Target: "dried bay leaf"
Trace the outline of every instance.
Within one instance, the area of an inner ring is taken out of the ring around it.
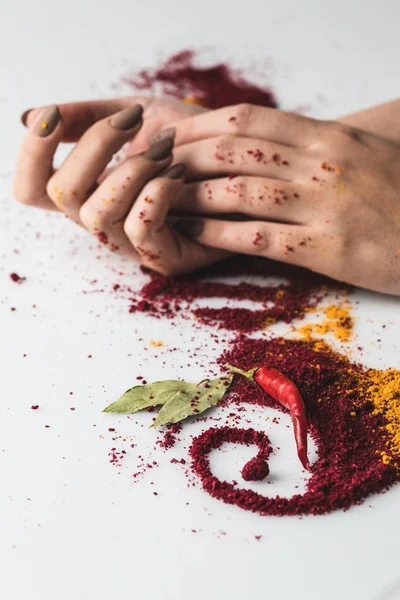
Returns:
[[[144,385],[139,385],[131,388],[124,393],[119,399],[103,409],[103,412],[126,413],[133,413],[146,408],[165,404],[177,393],[196,389],[196,384],[181,381],[171,380],[167,380]]]
[[[232,381],[233,376],[226,376],[216,378],[212,380],[205,380],[194,386],[190,389],[182,389],[174,393],[162,407],[152,427],[156,427],[162,425],[176,423],[190,416],[199,415],[209,408],[216,405],[219,401],[226,393]]]

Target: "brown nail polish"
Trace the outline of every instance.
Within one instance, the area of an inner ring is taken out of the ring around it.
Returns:
[[[143,107],[139,104],[135,104],[113,115],[110,121],[111,126],[116,129],[125,131],[131,129],[140,123],[142,117],[143,111]]]
[[[34,127],[34,132],[41,137],[47,137],[53,132],[57,125],[60,119],[60,113],[57,105],[53,105],[44,109],[40,115]]]
[[[149,148],[141,155],[150,160],[157,161],[162,160],[168,157],[171,153],[173,146],[173,139],[167,139],[159,142],[149,147]]]
[[[183,163],[178,163],[170,168],[160,175],[160,177],[163,177],[171,179],[179,179],[185,174],[186,168],[185,164]]]
[[[23,113],[20,118],[21,121],[24,126],[26,126],[27,122],[27,120],[29,113],[34,109],[30,108],[23,112]]]
[[[191,238],[199,236],[202,232],[204,228],[204,222],[202,219],[194,218],[186,218],[188,219],[183,219],[176,222],[174,226],[176,230],[177,230],[181,233],[187,237]]]
[[[149,137],[148,140],[149,145],[152,145],[158,142],[163,140],[168,139],[174,140],[176,132],[176,128],[175,127],[172,127],[164,129],[152,133]]]

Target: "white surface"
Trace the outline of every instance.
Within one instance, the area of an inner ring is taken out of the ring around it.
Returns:
[[[191,425],[184,429],[181,444],[167,454],[153,453],[160,466],[136,485],[131,482],[137,454],[149,454],[157,434],[147,431],[148,413],[138,417],[139,426],[127,418],[100,414],[100,410],[133,382],[139,372],[149,380],[186,375],[188,379],[201,377],[215,355],[207,330],[202,341],[188,322],[177,325],[127,314],[128,297],[110,292],[113,283],[128,283],[138,288],[141,280],[133,267],[98,249],[95,243],[57,215],[48,215],[13,204],[10,188],[16,151],[23,133],[17,117],[28,106],[127,92],[110,86],[132,65],[151,65],[160,51],[166,54],[186,47],[212,46],[215,56],[245,65],[269,57],[271,82],[285,108],[310,105],[315,116],[331,117],[395,97],[399,89],[398,69],[400,4],[396,1],[376,2],[267,1],[227,2],[160,2],[53,0],[2,2],[0,16],[0,99],[1,117],[0,184],[0,356],[1,388],[0,411],[0,595],[7,600],[52,600],[124,598],[187,600],[265,597],[275,600],[371,600],[398,576],[400,560],[400,486],[345,513],[316,518],[262,518],[212,500],[197,486],[189,488],[181,466],[169,464],[172,456],[185,457],[190,436],[202,427]],[[358,292],[357,344],[365,344],[364,362],[370,365],[400,367],[398,336],[400,300]],[[132,436],[137,446],[117,469],[107,461],[113,425],[119,435]],[[217,456],[216,473],[237,473],[245,452]],[[148,340],[161,338],[168,346],[181,348],[173,354],[148,346]],[[182,370],[194,345],[198,348],[198,365]],[[8,280],[11,270],[29,277],[21,287]],[[294,462],[287,479],[301,475]],[[92,289],[105,289],[104,293],[82,294]],[[31,404],[40,404],[40,411],[30,411]]]

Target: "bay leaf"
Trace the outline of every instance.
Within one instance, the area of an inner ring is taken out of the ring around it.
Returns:
[[[144,385],[138,385],[129,389],[116,401],[104,408],[102,412],[125,413],[133,413],[146,408],[166,404],[176,393],[183,392],[196,388],[196,384],[174,380],[166,380]]]
[[[161,408],[155,421],[151,427],[156,427],[162,425],[176,423],[190,416],[199,415],[209,408],[216,405],[219,401],[226,393],[234,377],[231,375],[203,381],[191,388],[181,389],[173,394]]]

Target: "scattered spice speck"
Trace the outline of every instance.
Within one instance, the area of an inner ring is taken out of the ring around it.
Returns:
[[[26,280],[26,277],[22,277],[16,273],[15,272],[11,272],[13,273],[10,273],[10,278],[13,282],[21,284],[22,283]]]

